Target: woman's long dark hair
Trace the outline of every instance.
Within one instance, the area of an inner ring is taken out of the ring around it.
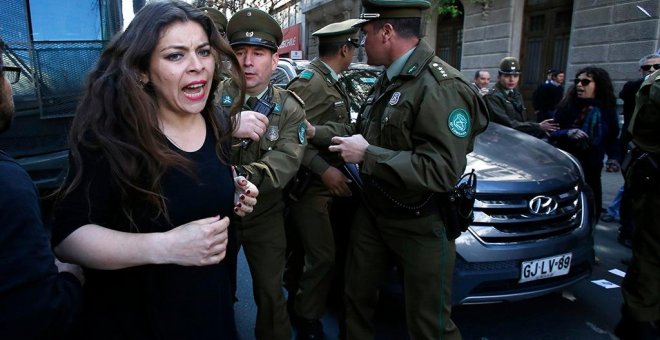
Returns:
[[[155,209],[156,214],[167,216],[160,183],[165,170],[171,167],[179,167],[192,173],[190,161],[169,148],[165,137],[159,127],[158,114],[159,110],[155,93],[149,84],[140,84],[140,74],[148,74],[152,54],[165,29],[176,23],[195,22],[201,25],[208,37],[216,62],[216,66],[209,97],[202,113],[216,139],[216,152],[219,160],[226,160],[229,153],[225,141],[231,137],[232,124],[225,123],[214,102],[221,75],[223,57],[231,63],[231,76],[241,89],[241,98],[245,88],[245,79],[238,71],[240,66],[229,44],[221,37],[213,23],[203,12],[182,1],[150,1],[136,15],[124,32],[117,35],[103,52],[97,64],[88,76],[85,91],[74,118],[68,141],[75,175],[60,191],[64,196],[80,185],[84,169],[81,160],[81,153],[83,149],[102,154],[109,165],[111,179],[120,191],[122,209],[133,225],[132,208],[135,203],[144,208],[144,203]],[[231,109],[232,115],[239,111],[242,98]]]
[[[590,66],[581,69],[576,72],[576,79],[581,73],[591,77],[595,83],[595,99],[601,107],[603,109],[608,111],[615,112],[616,106],[616,98],[615,96],[612,82],[608,72],[602,68]],[[574,102],[577,98],[577,89],[575,85],[572,85],[558,106],[559,108],[568,106],[570,102]]]

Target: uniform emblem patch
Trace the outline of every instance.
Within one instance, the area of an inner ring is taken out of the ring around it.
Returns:
[[[279,139],[279,130],[278,126],[269,126],[265,134],[266,139],[270,141],[275,141]]]
[[[278,113],[281,112],[281,108],[282,109],[280,104],[279,103],[275,103],[275,106],[273,110],[274,113]]]
[[[223,96],[222,97],[222,105],[225,106],[231,106],[233,102],[233,98],[227,95]]]
[[[468,113],[465,109],[459,108],[453,110],[450,114],[448,120],[448,126],[453,135],[462,138],[467,137],[470,130],[470,117]]]
[[[306,142],[306,132],[307,126],[305,122],[303,122],[299,124],[298,129],[298,135],[300,144],[305,144]]]
[[[308,70],[304,70],[300,75],[299,77],[305,79],[309,80],[310,79],[314,76],[314,74],[313,72]]]
[[[394,92],[392,96],[389,101],[389,105],[396,105],[398,102],[400,98],[401,94],[400,92]]]

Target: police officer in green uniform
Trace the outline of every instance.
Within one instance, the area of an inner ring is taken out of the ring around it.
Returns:
[[[629,124],[629,131],[636,149],[632,151],[632,160],[626,174],[625,189],[630,198],[635,217],[636,228],[633,237],[633,256],[622,285],[622,291],[624,302],[622,309],[622,318],[615,330],[615,334],[624,340],[633,339],[660,339],[660,70],[648,76],[637,93],[635,110]]]
[[[500,124],[529,134],[541,138],[547,138],[550,133],[558,129],[558,125],[551,118],[538,123],[534,118],[532,122],[527,115],[527,111],[524,105],[522,94],[517,88],[520,79],[521,69],[518,60],[512,57],[504,57],[499,64],[498,77],[498,81],[494,87],[484,97],[488,105],[492,121]]]
[[[431,46],[420,38],[421,17],[431,4],[424,0],[362,0],[365,22],[360,25],[365,37],[364,45],[370,65],[384,65],[386,69],[372,89],[352,129],[338,124],[310,127],[308,135],[317,146],[330,145],[329,150],[339,153],[346,162],[358,163],[364,184],[363,197],[351,230],[346,270],[346,330],[348,339],[374,339],[374,319],[379,287],[394,261],[401,273],[405,299],[406,321],[411,339],[460,339],[460,333],[451,319],[451,293],[455,248],[454,240],[447,237],[439,199],[452,189],[466,168],[466,156],[472,149],[475,136],[486,128],[488,121],[487,108],[481,96],[462,74],[437,57]]]
[[[218,30],[223,37],[226,37],[226,29],[228,21],[226,17],[222,12],[217,9],[210,7],[202,7],[199,9],[203,11],[207,16],[211,18],[215,25]]]
[[[257,339],[290,339],[291,333],[281,279],[284,266],[286,242],[283,218],[284,204],[282,197],[282,189],[298,171],[306,145],[303,102],[292,92],[271,86],[270,79],[279,59],[277,51],[283,37],[279,24],[267,13],[258,9],[250,8],[239,11],[230,18],[227,27],[227,37],[242,67],[246,80],[246,101],[244,109],[260,112],[268,117],[267,129],[257,141],[237,138],[233,141],[231,159],[238,173],[245,176],[258,187],[260,193],[259,202],[250,215],[233,221],[239,242],[243,247],[252,276],[254,297],[257,307],[255,334]],[[229,79],[221,83],[221,106],[230,107],[239,97],[240,89]]]
[[[290,225],[302,242],[304,253],[304,269],[298,284],[298,292],[289,292],[295,295],[294,311],[299,320],[297,338],[317,339],[323,335],[320,319],[326,311],[326,303],[335,270],[335,242],[329,212],[334,196],[346,197],[351,195],[349,181],[340,169],[344,163],[340,157],[324,148],[318,149],[308,144],[302,164],[300,177],[311,176],[309,183],[300,197],[289,203]],[[359,45],[357,33],[358,29],[352,26],[359,20],[352,19],[328,25],[313,33],[318,39],[319,57],[312,60],[308,68],[290,82],[288,88],[300,96],[305,103],[306,118],[311,124],[320,125],[330,121],[345,124],[350,122],[350,98],[339,78],[339,73],[347,69],[353,58],[354,52]]]

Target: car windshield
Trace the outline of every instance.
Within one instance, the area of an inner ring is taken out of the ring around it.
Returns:
[[[351,98],[351,119],[355,120],[362,104],[364,103],[370,90],[373,86],[382,71],[381,68],[369,66],[365,64],[351,64],[348,70],[344,71],[340,76],[340,81],[342,82]]]

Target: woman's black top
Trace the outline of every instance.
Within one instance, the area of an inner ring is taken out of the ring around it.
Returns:
[[[234,339],[236,336],[228,261],[224,260],[215,266],[191,267],[175,265],[147,265],[117,270],[100,270],[85,268],[84,303],[83,319],[80,329],[80,338],[92,339]],[[84,151],[81,156],[83,165],[82,183],[59,203],[54,212],[53,244],[57,245],[79,227],[91,223],[123,232],[164,232],[191,221],[219,215],[223,217],[232,214],[234,189],[233,178],[228,158],[221,162],[215,154],[215,137],[207,127],[206,139],[200,150],[193,152],[184,152],[170,144],[170,148],[190,159],[194,164],[194,174],[190,174],[177,168],[168,169],[162,179],[161,183],[170,223],[162,216],[156,216],[147,205],[135,204],[131,209],[136,228],[131,228],[129,221],[121,209],[119,189],[112,179],[108,164],[100,152]]]

